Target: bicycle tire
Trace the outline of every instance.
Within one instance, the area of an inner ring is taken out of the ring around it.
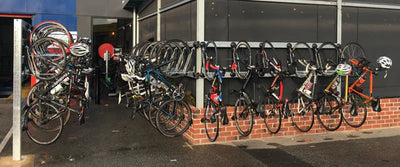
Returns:
[[[40,39],[33,43],[29,50],[30,50],[28,57],[29,68],[34,76],[40,80],[52,80],[60,76],[63,72],[66,67],[68,58],[66,52],[65,48],[60,45],[62,45],[60,41],[54,38],[49,37],[45,37]]]
[[[173,99],[165,102],[159,107],[157,113],[156,118],[156,122],[158,130],[165,136],[170,137],[176,137],[182,135],[189,127],[192,121],[192,114],[189,106],[186,102],[174,100]],[[181,111],[177,111],[179,112],[178,114],[176,110],[177,105]],[[162,110],[164,109],[168,109],[168,111]],[[172,107],[170,105],[172,104]]]
[[[219,121],[220,123],[219,116],[220,112],[217,111],[211,100],[207,100],[203,118],[202,121],[203,122],[205,127],[206,135],[210,142],[215,142],[219,135]]]
[[[289,109],[291,112],[291,116],[293,124],[295,128],[302,132],[308,132],[312,127],[314,123],[314,119],[313,104],[312,100],[308,98],[303,95],[297,95],[289,104]]]
[[[26,105],[29,107],[34,105],[35,104],[40,102],[39,96],[41,95],[41,91],[46,89],[48,85],[47,81],[41,81],[37,83],[30,89],[30,90],[27,95],[26,99]],[[63,125],[65,126],[69,120],[70,118],[70,110],[64,110],[61,115],[63,119]],[[48,101],[46,102],[50,102],[52,101]],[[65,100],[64,98],[63,100]],[[38,128],[40,128],[39,126]],[[56,128],[55,130],[57,130]]]
[[[349,101],[344,105],[342,110],[343,118],[348,125],[352,127],[357,128],[361,126],[365,123],[367,116],[367,111],[366,104],[362,103],[364,102],[364,97],[363,99],[360,95],[353,93],[349,93],[348,97]]]
[[[330,66],[339,64],[340,51],[336,44],[335,44],[332,42],[324,42],[318,47],[317,56],[317,64],[319,68],[325,70],[325,68],[328,66],[326,65],[331,65]],[[334,70],[332,66],[330,70]]]
[[[250,74],[247,68],[251,65],[252,65],[251,56],[251,48],[247,41],[239,41],[234,49],[233,54],[233,61],[237,66],[238,67],[234,69],[235,74],[239,77],[237,78],[244,79]],[[244,49],[242,48],[243,46],[244,48]]]
[[[316,114],[319,122],[326,130],[330,131],[334,131],[338,129],[341,125],[343,119],[342,114],[342,109],[341,104],[336,97],[331,94],[327,94],[325,93],[323,97],[319,100]]]
[[[67,36],[67,41],[63,41],[63,42],[67,48],[69,46],[73,43],[73,39],[71,34],[65,26],[58,22],[54,21],[45,21],[36,25],[32,30],[29,37],[29,42],[30,46],[35,42],[40,39],[45,37],[54,36],[58,36],[62,37]]]
[[[270,96],[267,96],[263,103],[262,102],[263,111],[265,114],[264,118],[264,122],[270,134],[274,134],[278,133],[281,127],[282,117],[282,108],[278,106],[278,102],[272,95],[268,95]]]
[[[292,52],[292,57],[293,61],[297,63],[297,60],[302,59],[313,61],[314,61],[314,56],[313,52],[311,48],[307,43],[303,42],[297,42],[292,48],[291,54]],[[295,68],[296,72],[300,71],[304,71],[305,70],[305,66],[304,68],[298,68],[303,66],[297,66],[296,64]]]
[[[261,52],[260,54],[262,62],[262,67],[266,69],[268,69],[269,65],[269,58],[277,58],[277,53],[272,43],[268,41],[265,41],[261,43],[260,42]],[[267,46],[269,47],[266,47]]]
[[[26,132],[29,138],[36,143],[42,145],[48,145],[54,143],[60,136],[62,132],[63,128],[63,120],[61,116],[60,117],[61,113],[54,106],[48,103],[44,102],[40,103],[37,103],[31,106],[28,110],[30,119],[28,120],[27,124],[27,128]],[[50,115],[50,121],[43,124],[36,122],[39,119],[36,113],[42,113],[45,112],[48,114],[53,114],[55,115]],[[57,126],[53,127],[52,126],[54,125],[50,125],[51,127],[52,128],[42,127],[51,124],[55,124]],[[49,130],[45,130],[48,129],[57,129],[57,131]],[[41,128],[34,128],[38,126],[41,126]],[[53,120],[55,122],[48,123]],[[50,139],[42,139],[48,137]],[[30,123],[34,123],[32,125],[28,124]],[[50,110],[55,110],[53,111],[48,111]],[[38,135],[35,133],[39,133]],[[47,111],[42,111],[45,110]]]
[[[254,122],[253,121],[253,115],[254,115],[250,105],[249,103],[248,105],[245,99],[241,97],[242,98],[237,99],[236,104],[235,102],[234,115],[233,120],[235,121],[235,125],[240,135],[241,134],[243,136],[247,136],[251,133],[253,126]]]
[[[216,65],[218,65],[218,49],[215,42],[211,40],[204,45],[202,56],[202,64],[205,78],[209,80],[210,80],[214,77],[215,71],[215,70],[210,68],[209,65],[211,64],[215,66]],[[213,50],[213,54],[209,54],[208,50]],[[214,49],[208,49],[208,48],[210,46]]]

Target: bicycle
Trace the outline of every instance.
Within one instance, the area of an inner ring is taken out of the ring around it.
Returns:
[[[278,133],[281,127],[282,117],[284,116],[286,119],[289,114],[287,111],[287,99],[283,100],[283,81],[286,73],[283,69],[280,62],[275,58],[277,54],[272,44],[268,41],[263,41],[265,42],[260,43],[260,55],[262,59],[262,63],[265,72],[269,73],[274,78],[272,82],[268,87],[264,87],[265,93],[265,98],[262,102],[262,107],[265,112],[264,122],[267,128],[272,135]],[[271,49],[266,49],[266,44]]]
[[[219,135],[219,121],[223,125],[229,124],[229,120],[226,112],[226,108],[222,102],[222,86],[223,76],[227,68],[220,68],[218,64],[218,56],[217,47],[214,41],[209,41],[206,43],[202,42],[202,48],[203,70],[208,74],[202,74],[210,83],[210,91],[205,97],[205,109],[203,118],[201,120],[202,123],[204,123],[206,134],[210,142],[215,142]],[[213,47],[214,53],[214,57],[207,53],[207,47]],[[211,70],[215,70],[213,77],[209,77]],[[213,60],[215,60],[215,65],[213,65]],[[218,117],[221,116],[221,118]]]

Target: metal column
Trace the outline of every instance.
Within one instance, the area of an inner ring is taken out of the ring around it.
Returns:
[[[160,41],[161,39],[161,15],[160,11],[161,7],[161,0],[157,0],[157,41]]]
[[[22,20],[20,19],[14,19],[14,50],[13,63],[14,61],[13,68],[13,127],[12,125],[13,133],[13,144],[12,148],[13,158],[14,161],[20,161],[21,159],[21,68],[22,62],[21,64],[22,46]]]
[[[132,25],[132,48],[136,46],[137,42],[137,32],[136,34],[137,30],[137,12],[135,8],[133,10]]]
[[[337,0],[337,42],[338,44],[342,44],[342,0]]]
[[[197,23],[196,40],[199,41],[204,41],[205,35],[205,0],[197,0]],[[203,108],[204,100],[204,79],[199,77],[196,81],[196,107],[199,108]],[[201,49],[199,48],[197,49],[196,64],[196,72],[201,72]]]

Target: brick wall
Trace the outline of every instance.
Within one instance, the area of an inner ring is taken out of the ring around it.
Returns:
[[[252,131],[250,135],[246,137],[242,137],[238,132],[235,126],[234,121],[230,120],[228,125],[220,125],[220,129],[219,136],[216,142],[220,142],[240,140],[253,139],[263,139],[271,137],[282,136],[294,136],[299,135],[304,133],[297,130],[292,125],[291,119],[282,119],[282,125],[280,131],[276,134],[270,134],[264,123],[264,121],[260,116],[255,116],[254,119],[255,123]],[[371,129],[391,127],[400,127],[400,98],[389,98],[387,99],[382,99],[381,102],[382,112],[373,112],[370,106],[368,109],[366,122],[362,126],[358,128],[354,128],[349,126],[343,121],[342,125],[337,131],[349,131],[359,129]],[[204,123],[200,122],[203,115],[204,109],[198,109],[192,106],[193,119],[193,123],[191,127],[185,132],[184,137],[188,139],[192,144],[201,144],[210,143],[205,133],[204,127]],[[315,117],[315,122],[312,128],[308,133],[333,133],[326,130],[321,126]],[[227,107],[227,112],[229,119],[233,114],[234,107]]]

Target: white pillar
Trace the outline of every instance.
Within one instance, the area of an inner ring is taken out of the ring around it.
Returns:
[[[21,159],[21,70],[22,62],[21,64],[22,46],[22,19],[14,19],[14,42],[13,71],[13,127],[12,125],[13,133],[13,144],[12,148],[13,160],[16,161],[20,161]]]
[[[342,44],[342,0],[337,0],[337,42],[338,44]]]
[[[157,41],[160,41],[161,39],[161,15],[160,11],[161,7],[161,0],[157,0]]]
[[[137,15],[136,11],[137,12],[135,8],[133,9],[132,24],[132,47],[136,47],[135,46],[137,43],[137,32],[136,34],[137,30]]]
[[[199,41],[204,41],[205,39],[205,0],[197,0],[197,23],[196,40]],[[199,108],[203,108],[204,102],[204,78],[200,78],[196,80],[196,107]],[[201,72],[201,48],[197,49],[196,64],[196,72]]]

